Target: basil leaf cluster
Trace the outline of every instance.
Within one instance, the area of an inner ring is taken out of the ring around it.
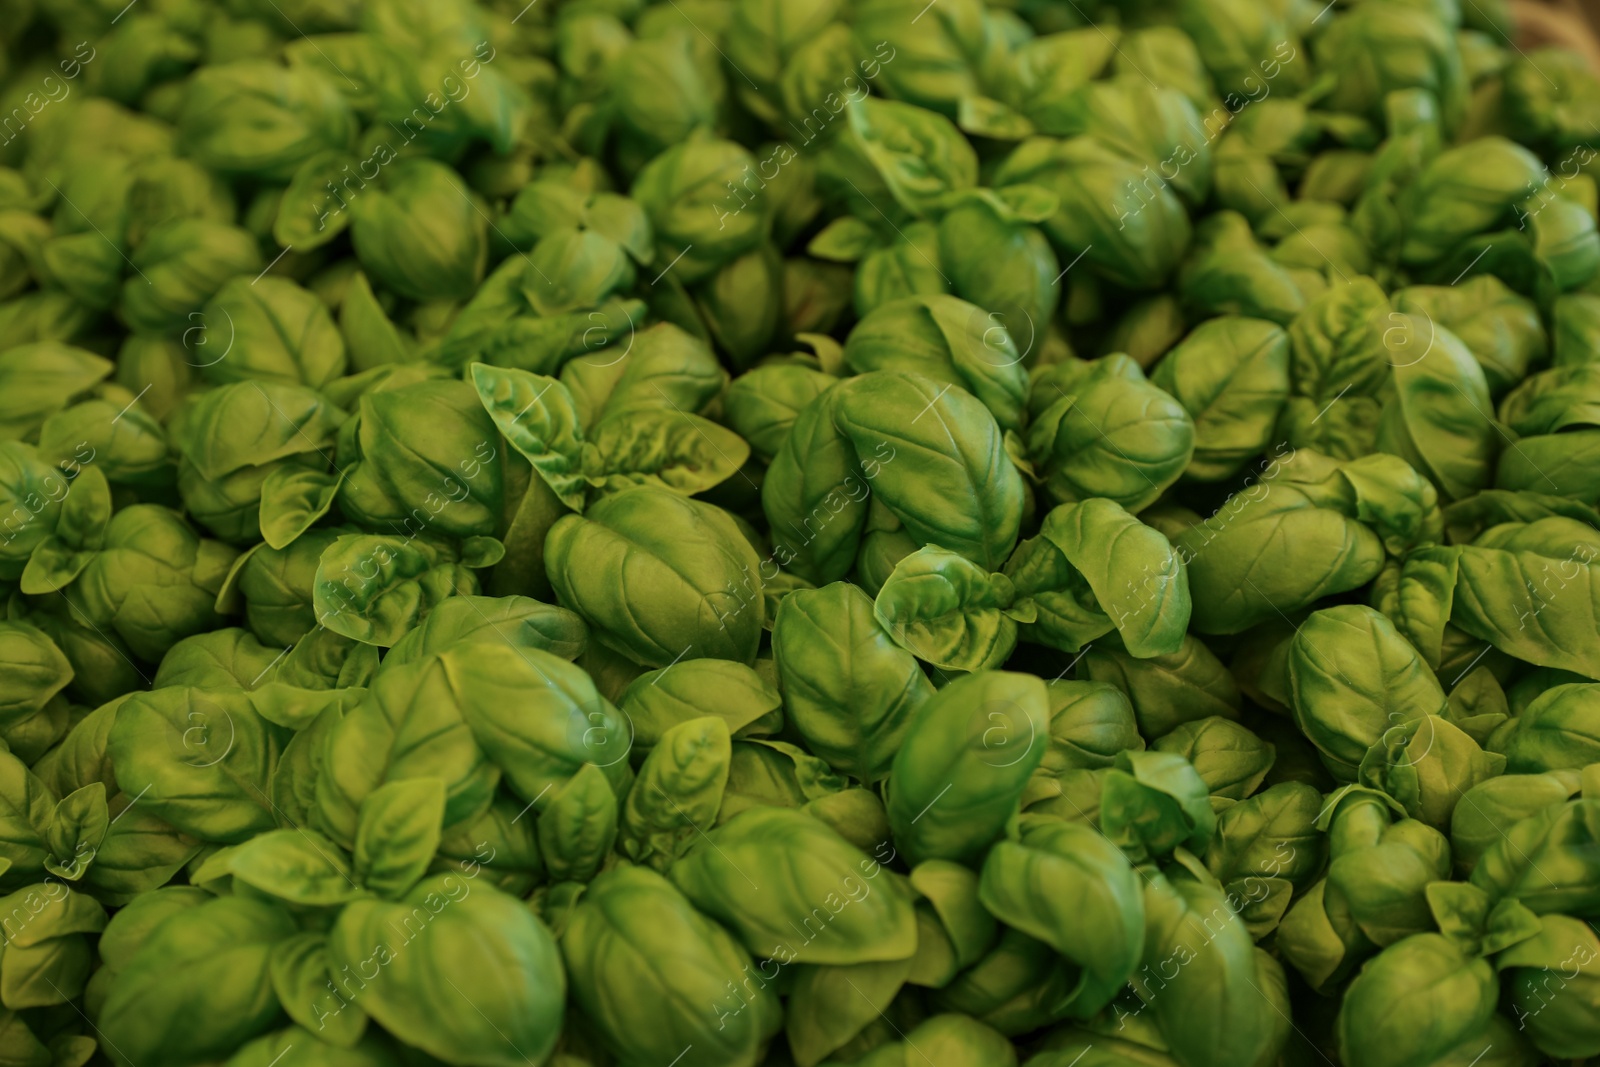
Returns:
[[[1527,1067],[1600,1061],[1600,76],[1580,53],[1524,44],[1507,0],[1080,0],[149,0],[133,4],[13,3],[0,27],[0,1064],[44,1067]]]

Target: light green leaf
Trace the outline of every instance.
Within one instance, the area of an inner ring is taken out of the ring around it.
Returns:
[[[595,764],[585,764],[561,790],[538,817],[537,830],[540,853],[553,881],[586,882],[595,877],[611,851],[618,830],[618,801],[605,775]]]
[[[840,388],[835,423],[853,447],[877,501],[888,508],[920,544],[935,544],[965,557],[992,571],[1000,568],[1013,549],[1021,524],[1024,496],[1023,480],[1005,451],[1003,433],[988,409],[967,391],[921,375],[898,371],[881,371],[850,378]],[[963,501],[961,508],[951,507],[951,501]]]
[[[868,962],[846,965],[797,965],[785,1004],[786,1035],[797,1067],[813,1067],[847,1044],[880,1016],[880,1005],[887,1006],[898,995],[910,972],[913,957],[897,960]]]
[[[109,376],[114,368],[111,362],[83,349],[54,342],[15,345],[0,353],[0,440],[27,439],[51,415],[68,407],[72,400]]]
[[[749,460],[750,447],[740,435],[710,420],[680,412],[634,410],[603,420],[590,430],[591,444],[584,448],[584,473],[589,483],[611,493],[634,485],[655,484],[692,496],[715,487],[734,475]]]
[[[1049,700],[1044,680],[1029,674],[991,671],[958,677],[920,707],[895,758],[889,782],[887,812],[897,848],[914,863],[936,858],[968,863],[983,855],[1014,813],[1029,779],[1049,746]]]
[[[359,372],[382,366],[406,362],[412,357],[412,344],[391,321],[377,300],[364,273],[358,270],[351,278],[340,307],[339,323],[353,369]]]
[[[877,620],[873,604],[856,584],[836,581],[818,590],[799,590],[786,597],[779,606],[773,632],[773,651],[790,720],[810,749],[827,760],[839,772],[872,784],[885,776],[916,711],[933,693],[933,687],[914,656],[901,647]]]
[[[776,687],[754,669],[736,661],[713,659],[687,659],[663,669],[645,672],[629,683],[617,702],[632,728],[634,751],[648,752],[674,727],[708,714],[724,719],[733,738],[751,738],[776,733],[781,728],[783,703]]]
[[[354,1048],[366,1029],[367,1016],[338,988],[349,983],[337,983],[329,968],[325,933],[307,931],[274,944],[268,961],[274,993],[291,1019],[323,1040],[341,1048]]]
[[[1004,141],[1019,141],[1035,133],[1033,124],[1023,115],[994,99],[978,96],[963,96],[959,102],[957,122],[963,131],[975,136]]]
[[[549,931],[522,901],[487,884],[474,884],[458,873],[425,879],[400,903],[364,899],[347,905],[328,936],[331,970],[377,972],[355,991],[355,1003],[398,1039],[442,1060],[507,1067],[545,1060],[560,1034],[566,985],[560,954]]]
[[[751,952],[767,958],[782,951],[796,962],[838,964],[904,959],[915,951],[916,925],[910,892],[899,876],[882,868],[818,820],[799,811],[756,806],[708,832],[702,843],[671,868],[670,879],[700,911],[726,925]],[[820,930],[811,909],[825,907],[833,916]]]
[[[284,549],[324,516],[330,509],[344,480],[343,472],[336,475],[296,465],[284,465],[276,468],[268,475],[261,488],[260,527],[262,536],[269,546],[276,549]]]
[[[360,642],[381,647],[392,646],[424,617],[434,605],[451,596],[476,594],[478,585],[470,570],[444,557],[441,548],[426,540],[377,535],[349,534],[340,536],[320,557],[313,586],[313,605],[318,621],[331,631]]]
[[[4,684],[0,686],[0,727],[8,727],[31,718],[72,681],[75,672],[71,663],[54,641],[40,629],[25,621],[0,621],[0,661],[6,664],[7,673]]]
[[[820,259],[846,263],[855,263],[883,242],[881,238],[865,223],[850,215],[846,215],[831,222],[811,240],[806,249],[808,254]]]
[[[257,900],[228,896],[185,910],[180,921],[160,922],[136,948],[131,959],[113,978],[97,1024],[109,1047],[118,1050],[119,1067],[160,1062],[206,1062],[230,1055],[244,1042],[268,1029],[283,1016],[273,991],[268,963],[274,944],[297,934],[295,922],[285,909]]]
[[[1141,879],[1121,851],[1095,828],[1046,817],[1026,817],[1019,838],[996,843],[983,864],[979,895],[985,909],[1009,926],[1041,940],[1084,970],[1084,980],[1075,993],[1071,1010],[1076,1015],[1089,1016],[1103,1009],[1132,975],[1140,960],[1146,934]]]
[[[345,207],[345,199],[336,191],[347,178],[350,168],[357,165],[357,160],[346,152],[326,151],[307,158],[296,170],[281,198],[271,234],[279,246],[308,252],[337,238],[349,225],[353,216]]]
[[[549,318],[598,306],[614,293],[630,288],[635,278],[634,265],[619,245],[598,232],[558,229],[542,237],[527,258],[527,268],[522,277],[522,292],[538,316]]]
[[[731,757],[731,740],[726,720],[710,715],[669,728],[646,758],[623,806],[619,845],[630,858],[664,872],[696,840],[704,828],[714,824],[728,780]]]
[[[106,747],[115,768],[117,781],[124,793],[141,798],[137,804],[180,830],[209,841],[239,843],[275,826],[266,790],[290,731],[266,721],[252,707],[244,690],[171,687],[131,695],[118,708]]]
[[[103,545],[105,529],[111,518],[113,507],[109,485],[102,471],[96,467],[85,467],[67,487],[55,531],[35,548],[22,575],[20,584],[23,592],[33,595],[53,593],[71,584],[88,565]]]
[[[52,873],[75,882],[85,874],[107,834],[110,821],[105,784],[94,782],[83,786],[65,797],[55,806],[45,837],[52,856],[46,862],[46,866]]]
[[[353,857],[355,880],[384,898],[399,899],[424,875],[439,845],[445,809],[445,783],[439,778],[410,778],[380,786],[362,801]]]
[[[266,832],[237,847],[231,856],[230,869],[235,879],[294,904],[324,906],[343,904],[366,895],[353,878],[348,857],[335,843],[315,831],[287,829]]]
[[[937,667],[952,670],[979,671],[999,666],[1009,657],[1017,641],[1017,622],[1011,613],[1016,593],[1011,580],[1002,574],[992,574],[958,554],[930,545],[904,558],[897,565],[873,603],[876,620],[897,644]]]
[[[478,395],[503,437],[525,457],[566,506],[580,513],[584,510],[586,496],[583,469],[584,434],[572,398],[565,385],[554,379],[519,370],[474,364],[471,373]]]

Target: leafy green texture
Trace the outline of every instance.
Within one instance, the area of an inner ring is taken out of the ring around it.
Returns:
[[[155,925],[117,972],[102,1009],[100,1024],[109,1050],[121,1064],[131,1065],[160,1054],[190,1060],[221,1055],[271,1028],[280,1011],[271,983],[268,961],[275,945],[296,933],[290,914],[273,904],[239,898],[221,898],[172,915]]]
[[[1102,496],[1135,513],[1149,505],[1182,474],[1191,461],[1195,445],[1195,424],[1189,412],[1172,396],[1146,381],[1138,365],[1126,356],[1112,355],[1090,364],[1069,361],[1044,370],[1036,376],[1030,403],[1032,420],[1027,432],[1027,452],[1051,498],[1060,504]]]
[[[1143,524],[1110,500],[1095,499],[1061,506],[1046,514],[1037,539],[1022,544],[1006,567],[1017,587],[1019,607],[1032,608],[1036,618],[1026,620],[1025,635],[1046,644],[1072,652],[1115,629],[1131,656],[1149,658],[1174,653],[1181,647],[1191,608],[1186,574],[1180,557],[1161,533]]]
[[[1600,77],[1581,54],[1537,45],[1508,0],[1369,2],[926,0],[247,0],[114,4],[10,4],[0,43],[0,1064],[22,1067],[1129,1067],[1531,1067],[1599,1058],[1600,552]]]
[[[243,692],[171,687],[128,698],[118,709],[105,748],[118,770],[118,785],[136,795],[148,790],[148,808],[181,830],[206,840],[238,843],[275,825],[266,789],[290,733],[262,717]]]
[[[1195,453],[1185,473],[1197,479],[1218,480],[1228,477],[1269,445],[1290,384],[1289,340],[1276,324],[1263,320],[1227,315],[1201,324],[1160,362],[1152,378],[1153,383],[1175,396],[1194,420]]]
[[[843,354],[849,368],[859,374],[877,370],[907,370],[964,388],[987,407],[1003,430],[1019,429],[1029,384],[1010,332],[1003,328],[996,330],[981,308],[953,297],[940,295],[909,299],[877,308],[852,330]]]
[[[631,859],[664,870],[693,844],[700,825],[714,820],[723,800],[731,762],[731,740],[725,720],[710,716],[678,724],[664,733],[643,762],[621,813],[620,847]]]
[[[1372,609],[1348,606],[1317,611],[1296,634],[1289,648],[1290,703],[1298,724],[1338,776],[1350,779],[1365,753],[1391,729],[1404,726],[1422,716],[1442,714],[1445,694],[1419,655],[1396,631],[1386,618]]]
[[[562,518],[551,529],[545,551],[550,579],[561,599],[584,617],[596,639],[650,666],[664,667],[685,656],[749,661],[754,658],[764,614],[755,572],[760,560],[727,513],[659,488],[639,487],[609,496],[582,515]]]
[[[1105,1006],[1132,975],[1142,954],[1145,931],[1142,891],[1136,874],[1121,851],[1090,827],[1050,819],[1026,822],[1018,840],[998,842],[985,859],[979,895],[984,907],[1008,925],[1050,945],[1084,970],[1085,977],[1068,1009],[1077,1017],[1089,1017]]]
[[[1387,545],[1398,551],[1424,536],[1438,520],[1436,489],[1403,463],[1390,457],[1368,456],[1344,465],[1303,448],[1273,462],[1258,483],[1233,495],[1213,516],[1182,531],[1173,543],[1185,562],[1196,609],[1195,628],[1203,633],[1238,633],[1257,623],[1304,608],[1324,596],[1362,587],[1382,570]]]
[[[773,807],[746,811],[710,833],[671,870],[671,880],[697,908],[726,925],[752,954],[812,963],[843,964],[906,958],[916,949],[916,926],[909,890],[899,878],[810,816]]]
[[[382,647],[396,644],[436,604],[452,595],[477,593],[476,581],[469,570],[455,561],[450,545],[388,536],[351,534],[342,536],[319,557],[313,588],[313,604],[319,623],[335,633],[363,643]]]
[[[1432,549],[1408,556],[1401,568],[1398,594],[1405,609],[1408,633],[1426,651],[1437,647],[1447,623],[1530,663],[1572,671],[1589,678],[1600,672],[1600,664],[1593,663],[1593,646],[1579,637],[1597,613],[1591,561],[1600,557],[1594,528],[1566,517],[1552,516],[1525,523],[1505,523],[1486,530],[1469,545]]]
[[[849,442],[864,465],[873,456],[882,461],[881,480],[874,485],[879,501],[899,518],[913,538],[945,547],[991,569],[997,569],[1016,541],[1022,504],[1022,482],[1003,447],[999,427],[967,392],[912,373],[879,372],[854,378],[840,393],[836,417],[838,432]],[[952,514],[943,502],[952,499],[973,500],[970,512]]]
[[[770,981],[735,936],[694,909],[689,899],[666,879],[644,868],[621,867],[598,878],[583,896],[561,937],[575,1001],[606,1031],[605,1043],[629,1063],[681,1054],[686,1046],[701,1045],[720,1063],[756,1063],[760,1046],[779,1026],[778,1000]],[[626,1021],[644,1016],[656,1021],[651,1027],[631,1027]]]
[[[888,818],[898,846],[915,859],[968,860],[981,853],[994,840],[1015,808],[1029,776],[1045,755],[1049,726],[1048,703],[1042,681],[1032,676],[1002,672],[989,672],[963,677],[945,687],[921,708],[891,767]]]
[[[392,782],[375,790],[363,801],[353,854],[353,872],[360,884],[381,896],[395,898],[403,896],[421,877],[438,846],[445,801],[444,782],[439,779],[420,778]]]
[[[918,708],[933,695],[933,688],[911,654],[903,650],[878,621],[866,596],[850,583],[834,583],[817,590],[800,590],[783,599],[773,627],[773,648],[788,718],[810,747],[841,772],[869,783],[887,777],[892,760]]]
[[[1009,612],[1017,594],[1012,581],[1003,574],[992,574],[958,554],[934,547],[925,547],[899,561],[874,602],[874,615],[883,629],[918,658],[945,669],[975,671],[996,667],[1009,657],[1017,642],[1017,623]]]
[[[1379,421],[1377,444],[1380,449],[1405,458],[1415,469],[1429,477],[1446,497],[1460,499],[1489,486],[1491,461],[1498,450],[1498,433],[1488,417],[1490,406],[1488,385],[1482,371],[1464,345],[1445,328],[1410,319],[1393,328],[1416,335],[1418,341],[1429,334],[1430,349],[1420,354],[1409,350],[1391,357],[1396,398]]]
[[[553,798],[538,819],[538,839],[541,858],[555,881],[587,881],[595,875],[606,858],[616,837],[618,817],[616,796],[602,771],[595,764],[586,764]]]
[[[1375,1064],[1405,1064],[1419,1056],[1434,1057],[1477,1042],[1494,1010],[1494,975],[1488,961],[1469,959],[1441,935],[1421,933],[1386,950],[1353,982],[1339,1021],[1340,1050],[1347,1056],[1358,1055]],[[1408,1014],[1438,1019],[1438,1024],[1424,1030],[1403,1022]],[[1356,1030],[1354,1021],[1370,1014],[1379,1025],[1370,1030]]]
[[[376,977],[357,987],[351,998],[355,1005],[401,1039],[435,1054],[490,1064],[510,1064],[548,1054],[559,1033],[566,984],[556,943],[545,925],[514,898],[488,885],[474,885],[461,875],[449,874],[422,882],[399,902],[359,901],[345,907],[329,935],[329,961],[336,970],[381,964]],[[446,1023],[429,1012],[429,1005],[459,1004]],[[485,974],[497,975],[503,980],[486,983]]]

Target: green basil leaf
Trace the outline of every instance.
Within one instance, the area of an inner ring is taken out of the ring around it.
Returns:
[[[527,460],[569,509],[582,513],[586,497],[583,474],[585,437],[569,392],[559,381],[519,370],[497,368],[474,363],[471,373],[480,398],[501,434]]]
[[[335,843],[315,831],[299,830],[273,830],[259,835],[236,847],[230,858],[230,870],[235,879],[290,903],[315,906],[328,906],[346,903],[366,895],[353,878],[348,857]]]
[[[486,884],[474,884],[461,874],[447,874],[423,881],[399,903],[360,899],[344,907],[327,940],[330,962],[335,972],[377,973],[355,988],[353,1002],[397,1038],[436,1057],[490,1063],[539,1062],[549,1055],[561,1030],[566,981],[558,949],[549,931],[521,901]]]
[[[353,853],[353,870],[356,881],[378,895],[390,899],[400,899],[421,879],[439,846],[445,810],[445,782],[436,778],[413,778],[384,784],[363,799]]]
[[[1001,665],[1016,647],[1017,623],[1011,614],[1016,592],[1011,580],[1003,574],[991,574],[958,554],[929,545],[899,561],[874,602],[874,614],[880,626],[900,645],[921,659],[947,670],[981,671]]]
[[[344,474],[335,475],[299,466],[281,466],[274,469],[261,486],[260,534],[271,548],[284,549],[328,513],[344,480]]]

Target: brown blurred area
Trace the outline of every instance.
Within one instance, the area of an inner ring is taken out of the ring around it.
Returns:
[[[1596,70],[1600,70],[1600,0],[1512,0],[1511,6],[1519,27],[1519,46],[1524,49],[1549,45],[1560,45],[1584,54]]]

